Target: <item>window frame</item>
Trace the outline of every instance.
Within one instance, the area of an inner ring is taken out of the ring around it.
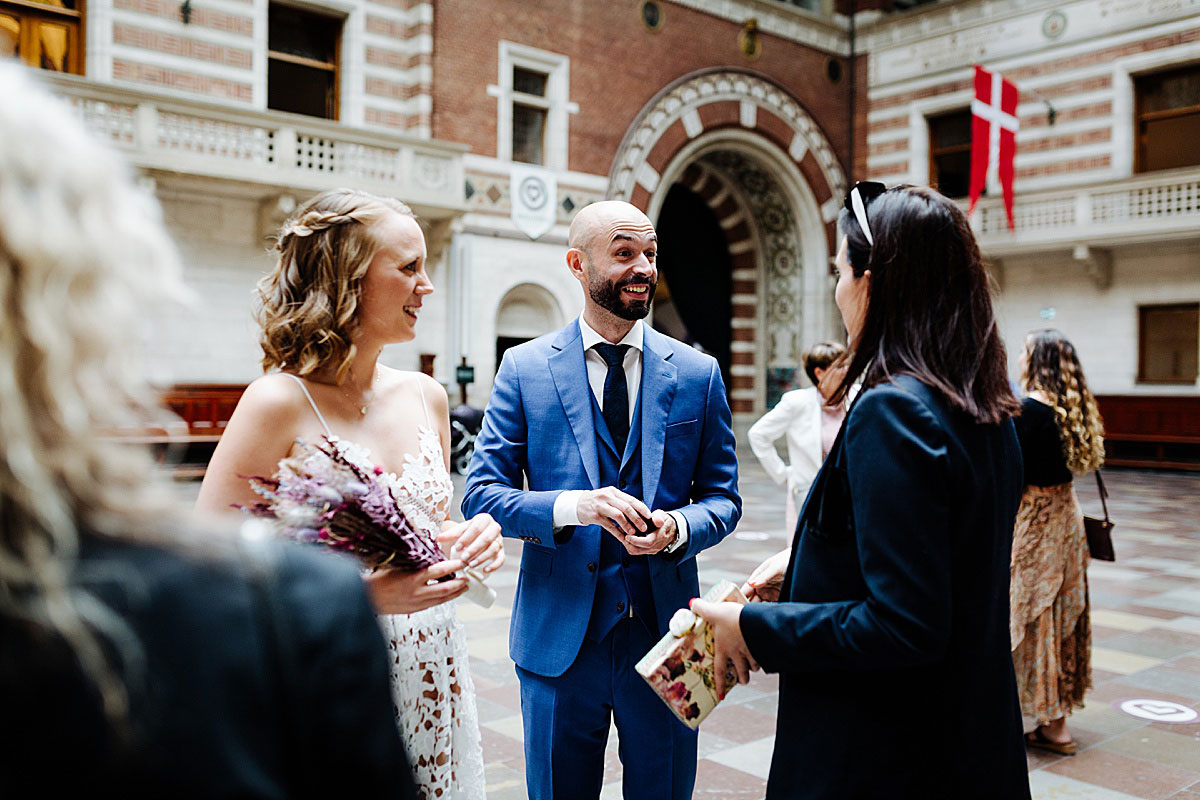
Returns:
[[[266,12],[266,69],[264,93],[265,106],[268,110],[283,113],[297,113],[274,108],[270,105],[270,76],[271,62],[276,61],[331,72],[333,90],[330,115],[311,118],[339,121],[341,117],[343,69],[342,59],[344,43],[350,16],[336,9],[304,6],[278,0],[268,0]],[[318,60],[271,49],[270,11],[273,6],[282,8],[315,17],[322,17],[339,22],[339,29],[334,42],[333,62],[323,62]]]
[[[1147,337],[1146,339],[1147,312],[1158,311],[1181,311],[1196,310],[1200,317],[1200,301],[1179,303],[1153,303],[1141,304],[1137,305],[1138,317],[1138,361],[1137,384],[1185,386],[1195,385],[1200,376],[1196,379],[1148,379],[1146,373]],[[1200,329],[1197,333],[1198,349],[1200,349]],[[1197,358],[1200,359],[1200,351]]]
[[[1141,128],[1143,121],[1154,121],[1192,115],[1200,115],[1200,104],[1184,107],[1151,112],[1143,112],[1144,97],[1140,85],[1142,81],[1169,73],[1190,70],[1200,73],[1200,63],[1183,64],[1173,63],[1162,67],[1131,75],[1133,95],[1132,130],[1133,146],[1133,174],[1148,174],[1160,171],[1147,169],[1145,165],[1145,150]],[[1200,166],[1200,161],[1195,164],[1176,168],[1182,169]]]
[[[946,155],[952,155],[965,152],[969,155],[972,147],[972,141],[968,140],[965,144],[938,147],[935,141],[933,123],[937,120],[966,113],[969,122],[971,122],[971,105],[957,106],[927,113],[924,116],[926,130],[928,159],[927,166],[927,185],[940,191],[938,176],[938,157]],[[968,185],[967,194],[952,199],[960,199],[969,196],[969,183],[970,177],[968,169]],[[987,196],[987,188],[985,184],[982,196]]]
[[[513,161],[513,107],[519,105],[542,109],[547,112],[543,140],[543,163],[537,166],[564,171],[569,168],[569,116],[578,112],[578,105],[569,100],[570,81],[569,76],[570,60],[567,56],[501,39],[499,46],[497,83],[487,87],[488,94],[497,98],[497,140],[496,157],[503,161],[518,163]],[[543,97],[516,91],[512,86],[515,68],[546,74],[546,92]]]
[[[64,24],[73,29],[73,34],[69,35],[68,48],[69,63],[77,66],[77,70],[65,70],[60,74],[86,75],[86,0],[77,0],[77,9],[68,9],[28,0],[0,0],[0,12],[15,15],[22,20],[32,18]],[[32,37],[26,36],[26,26],[22,23],[22,34],[21,53],[18,57],[19,62],[32,68],[41,69],[40,62],[35,63],[30,59],[26,42]]]

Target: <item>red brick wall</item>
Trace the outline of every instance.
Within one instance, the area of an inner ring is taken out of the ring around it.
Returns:
[[[113,27],[114,43],[249,70],[252,66],[252,54],[249,48],[222,46],[194,38],[160,32],[118,22]]]
[[[247,37],[252,36],[253,20],[249,15],[233,14],[201,7],[193,10],[190,24],[214,29]],[[174,20],[180,19],[180,4],[163,0],[114,0],[114,8],[130,10],[149,15]]]
[[[853,186],[854,182],[868,177],[867,163],[868,149],[867,141],[868,125],[868,112],[874,107],[869,104],[867,89],[869,74],[869,58],[866,54],[855,57],[855,95],[856,93],[854,124],[855,145],[854,150],[854,163],[847,176],[847,186]],[[843,80],[848,80],[848,76]],[[847,157],[843,155],[843,160]]]
[[[134,62],[118,57],[113,64],[113,77],[119,81],[126,81],[164,87],[219,99],[248,103],[252,100],[252,86],[247,82],[240,82],[205,76],[197,75],[189,71],[178,70]]]
[[[847,77],[834,85],[826,79],[826,53],[764,33],[761,57],[751,62],[741,54],[736,43],[740,25],[674,4],[663,3],[664,21],[657,33],[645,29],[639,18],[640,3],[627,0],[583,4],[566,0],[490,0],[486,5],[473,0],[437,0],[434,13],[433,137],[468,144],[476,154],[495,156],[497,103],[485,90],[498,79],[498,41],[505,39],[570,57],[570,99],[581,108],[569,121],[569,168],[606,176],[620,141],[638,113],[663,88],[683,76],[708,67],[745,67],[771,78],[789,90],[818,124],[843,162],[847,157]],[[860,105],[865,116],[866,61],[859,68]],[[865,125],[860,125],[861,150],[865,154]]]

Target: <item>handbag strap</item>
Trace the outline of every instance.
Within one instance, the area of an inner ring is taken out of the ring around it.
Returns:
[[[1101,472],[1098,468],[1095,473],[1099,494],[1104,514],[1104,519],[1106,523],[1110,522],[1107,506],[1107,501],[1108,493],[1102,477]]]

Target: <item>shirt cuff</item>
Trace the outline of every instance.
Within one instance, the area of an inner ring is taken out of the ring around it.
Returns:
[[[564,490],[556,497],[552,511],[552,524],[555,529],[580,525],[577,508],[580,497],[584,491],[580,490]]]
[[[678,535],[674,542],[663,550],[668,553],[674,553],[685,546],[689,537],[689,529],[686,517],[677,511],[669,511],[668,514],[675,520],[677,528]]]

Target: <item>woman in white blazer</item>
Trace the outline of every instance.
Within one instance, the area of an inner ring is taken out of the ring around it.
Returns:
[[[845,406],[829,407],[820,388],[824,374],[844,352],[844,346],[831,342],[819,342],[803,354],[803,366],[813,386],[784,393],[778,404],[750,427],[748,436],[751,448],[768,474],[778,484],[787,486],[786,522],[789,545],[792,540],[799,510],[845,415]],[[786,436],[788,463],[783,463],[774,444],[781,436]],[[836,386],[839,381],[830,381],[830,387]]]

